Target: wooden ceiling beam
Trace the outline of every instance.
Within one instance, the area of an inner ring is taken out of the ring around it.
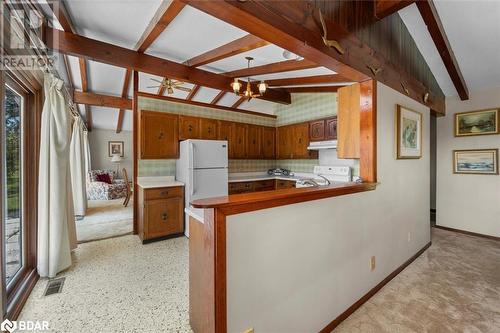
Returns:
[[[123,87],[122,89],[122,93],[121,97],[123,98],[127,98],[128,96],[129,85],[132,72],[130,69],[126,69]],[[116,133],[120,133],[122,131],[123,121],[125,109],[121,108],[120,107],[118,115]]]
[[[81,85],[83,93],[88,91],[88,86],[87,65],[87,61],[83,58],[79,58],[79,64],[81,79]],[[92,131],[93,124],[92,117],[92,110],[90,106],[91,105],[85,105],[85,114],[86,126],[88,131]],[[74,97],[75,92],[73,90],[73,99]],[[75,103],[77,103],[76,100]]]
[[[237,109],[230,107],[219,105],[214,105],[207,103],[195,101],[189,101],[182,99],[172,97],[164,96],[157,96],[159,95],[143,92],[139,92],[137,96],[150,98],[163,100],[171,102],[187,104],[191,105],[204,107],[213,108],[225,111],[236,112],[253,115],[255,116],[259,116],[276,119],[278,117],[274,115],[261,113],[247,110]]]
[[[335,74],[333,75],[323,75],[304,77],[291,78],[279,79],[267,80],[265,81],[270,87],[275,86],[285,86],[298,85],[313,84],[336,83],[345,83],[351,81],[339,75]]]
[[[188,95],[187,94],[186,100],[190,101],[191,100],[195,97],[201,87],[200,85],[195,85],[191,90]]]
[[[248,51],[265,46],[271,44],[253,35],[249,34],[245,36],[214,49],[192,58],[186,61],[185,64],[191,67],[198,67],[210,63]]]
[[[308,69],[318,67],[316,63],[304,59],[299,61],[295,60],[287,60],[279,62],[258,66],[232,71],[223,74],[234,78],[268,74],[298,70]]]
[[[410,5],[417,0],[373,0],[374,10],[374,14],[377,19],[382,19]]]
[[[75,103],[80,104],[106,107],[122,109],[131,110],[132,108],[132,100],[127,98],[98,94],[74,90],[74,95]]]
[[[422,17],[447,70],[461,100],[469,100],[469,94],[468,89],[448,39],[436,9],[432,0],[421,0],[416,3]]]
[[[240,97],[231,107],[235,109],[236,109],[246,100],[248,99],[245,97]]]
[[[338,86],[317,86],[301,87],[297,87],[283,88],[287,91],[291,93],[317,93],[334,92],[338,92],[336,91],[340,88],[345,86],[344,85],[340,85]]]
[[[145,30],[143,34],[136,45],[134,49],[140,52],[144,52],[156,39],[167,27],[175,18],[181,11],[185,6],[185,4],[176,0],[171,1],[167,0],[163,0],[159,8]]]
[[[214,98],[211,102],[210,104],[217,104],[223,97],[227,92],[225,91],[220,91]]]
[[[354,31],[350,31],[339,23],[323,16],[326,30],[326,39],[338,43],[339,48],[329,47],[325,42],[323,38],[325,34],[319,19],[320,9],[311,1],[274,1],[270,0],[248,1],[213,1],[179,0],[193,7],[272,43],[317,64],[332,70],[353,82],[362,82],[372,78],[421,103],[426,105],[436,112],[444,114],[445,107],[444,95],[440,89],[432,91],[421,82],[407,72],[403,64],[396,64],[392,62],[381,53],[376,51],[357,37]]]
[[[134,70],[159,76],[173,78],[178,80],[212,88],[220,90],[232,91],[231,86],[232,79],[226,76],[206,71],[196,68],[191,68],[185,65],[174,62],[135,51],[111,44],[70,33],[57,30],[56,29],[46,28],[46,36],[45,41],[47,46],[64,54],[68,54],[85,58],[120,67],[128,68]],[[286,104],[291,104],[290,94],[280,89],[267,89],[266,93],[259,98],[265,100]]]

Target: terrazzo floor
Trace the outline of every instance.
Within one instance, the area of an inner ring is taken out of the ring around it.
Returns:
[[[67,277],[62,293],[43,297],[47,280],[40,280],[35,287],[20,316],[19,320],[49,320],[51,332],[77,333],[84,332],[191,332],[188,316],[188,239],[180,238],[145,245],[141,244],[137,236],[131,235],[99,241],[81,244],[74,254],[75,266],[59,275]],[[500,242],[432,228],[432,246],[351,316],[335,329],[333,333],[384,333],[429,332],[433,333],[458,332],[481,332],[500,333]]]
[[[58,275],[66,277],[62,293],[43,297],[47,279],[40,279],[36,285],[20,315],[19,320],[44,320],[49,322],[50,332],[72,333],[89,332],[107,333],[118,332],[191,332],[188,315],[188,239],[184,237],[142,245],[138,237],[133,234],[79,245],[74,252],[74,266]]]

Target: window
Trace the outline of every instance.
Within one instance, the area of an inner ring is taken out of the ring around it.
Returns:
[[[2,150],[4,162],[4,167],[2,171],[5,186],[3,196],[4,204],[3,229],[4,240],[3,245],[5,278],[8,287],[13,280],[15,276],[20,272],[24,262],[23,239],[23,185],[23,129],[22,123],[25,101],[21,91],[16,91],[15,87],[5,84],[5,90],[4,105],[5,113],[3,127],[5,137],[4,142],[4,146]]]

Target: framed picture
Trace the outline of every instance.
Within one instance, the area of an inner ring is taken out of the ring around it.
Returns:
[[[422,157],[422,114],[418,112],[409,109],[401,105],[397,105],[396,116],[396,125],[397,147],[397,159],[417,159]]]
[[[114,155],[119,155],[120,157],[124,157],[124,142],[122,141],[108,141],[108,149],[109,157],[111,157]]]
[[[466,136],[471,136],[495,134],[499,134],[499,109],[491,109],[489,110],[484,110],[459,113],[455,114],[455,137]]]
[[[478,149],[476,150],[454,150],[453,153],[454,156],[453,161],[455,174],[474,174],[495,175],[499,175],[498,164],[498,149]]]

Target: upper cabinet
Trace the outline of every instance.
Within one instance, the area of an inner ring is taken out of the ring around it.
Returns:
[[[273,127],[262,127],[262,155],[264,159],[275,159],[276,157],[276,129]]]
[[[307,148],[310,142],[309,135],[310,134],[309,123],[301,123],[297,124],[278,127],[277,132],[277,159],[313,159],[318,158],[317,151],[309,151]]]
[[[195,139],[199,139],[200,137],[200,118],[196,117],[186,116],[179,116],[180,127],[179,128],[179,140]]]
[[[338,98],[337,138],[338,142],[337,153],[338,158],[343,158],[345,159],[352,158],[356,159],[360,157],[360,85],[356,83],[352,85],[340,88],[337,90]]]
[[[178,130],[179,132],[178,122],[179,116],[167,113],[147,111],[141,111],[139,119],[140,124],[139,129],[139,155],[141,159],[160,159],[177,158],[179,154],[178,137]]]
[[[325,140],[334,140],[338,139],[337,132],[337,117],[333,117],[325,120]]]
[[[233,158],[234,153],[233,144],[233,139],[234,123],[229,121],[218,121],[218,132],[217,139],[219,140],[223,140],[228,141],[228,156],[230,159]]]
[[[242,123],[234,123],[233,131],[231,139],[232,143],[233,151],[233,159],[244,159],[248,157],[246,153],[247,149],[247,145],[246,141],[247,137],[247,125]]]
[[[247,158],[252,159],[262,159],[261,152],[262,130],[262,126],[252,125],[247,125]]]
[[[200,118],[200,137],[201,139],[212,140],[217,140],[218,136],[218,120],[214,119],[204,118]]]
[[[335,116],[330,118],[324,119],[316,120],[309,122],[309,141],[318,141],[333,140],[337,139],[337,117]]]

